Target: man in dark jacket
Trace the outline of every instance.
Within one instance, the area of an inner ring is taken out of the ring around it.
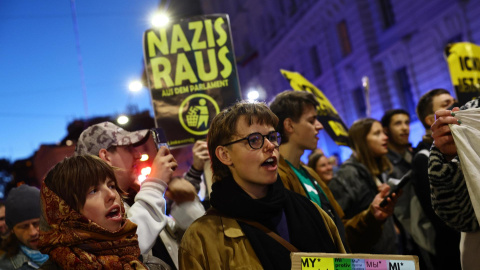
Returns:
[[[5,204],[6,210],[5,218],[8,227],[12,228],[12,232],[3,244],[3,248],[6,253],[0,257],[0,269],[38,269],[44,262],[48,260],[48,255],[42,254],[37,250],[37,246],[39,237],[40,201],[40,193],[37,188],[25,185],[23,185],[17,188],[13,188],[9,193]]]
[[[381,120],[382,125],[384,132],[388,137],[388,151],[387,156],[392,164],[393,166],[393,177],[400,179],[407,171],[411,169],[412,153],[409,141],[410,127],[410,116],[407,111],[400,109],[393,109],[385,112]]]

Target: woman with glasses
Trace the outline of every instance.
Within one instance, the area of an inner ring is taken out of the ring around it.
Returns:
[[[290,251],[344,253],[344,248],[335,225],[325,212],[306,198],[285,189],[281,181],[277,177],[277,163],[279,156],[278,148],[281,142],[280,134],[274,128],[279,120],[264,103],[240,102],[216,115],[211,124],[207,139],[213,172],[213,182],[210,200],[212,207],[207,213],[192,224],[183,237],[179,252],[180,269],[233,269],[242,267],[246,269],[291,269]]]

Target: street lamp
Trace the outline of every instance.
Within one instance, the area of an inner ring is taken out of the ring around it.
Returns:
[[[117,123],[121,125],[123,125],[127,123],[128,123],[129,119],[126,115],[120,115],[117,119]]]
[[[130,82],[128,87],[130,91],[135,92],[141,91],[140,90],[144,87],[143,86],[142,82],[138,80],[135,80]]]
[[[155,27],[162,27],[166,26],[169,22],[170,20],[168,16],[166,14],[162,13],[158,13],[154,15],[153,15],[151,19],[151,24]]]

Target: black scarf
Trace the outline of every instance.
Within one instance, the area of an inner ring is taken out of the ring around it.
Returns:
[[[330,237],[322,217],[318,210],[310,200],[300,195],[285,189],[279,177],[274,184],[269,186],[266,197],[259,199],[253,199],[230,177],[217,182],[212,185],[212,191],[210,201],[212,206],[222,214],[228,217],[245,219],[258,222],[273,231],[278,233],[275,229],[283,213],[285,213],[289,236],[289,242],[303,252],[320,252],[337,253],[338,249]],[[291,269],[290,253],[285,247],[259,229],[242,222],[238,222],[252,246],[264,269]]]

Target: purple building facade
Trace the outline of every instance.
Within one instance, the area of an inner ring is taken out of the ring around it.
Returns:
[[[410,140],[414,147],[421,140],[424,130],[415,113],[416,104],[424,93],[435,88],[445,88],[455,96],[443,50],[448,43],[464,41],[480,44],[480,7],[480,0],[432,0],[428,1],[408,0],[282,0],[270,1],[236,0],[222,1],[202,0],[204,14],[227,13],[230,17],[241,88],[245,99],[250,90],[260,91],[259,100],[269,101],[278,93],[291,87],[278,71],[282,69],[299,72],[324,92],[349,127],[357,119],[367,116],[366,100],[361,77],[368,76],[370,88],[368,98],[371,105],[370,116],[379,120],[387,109],[402,108],[410,112],[412,121]],[[335,145],[325,132],[321,132],[319,145],[328,155],[339,153],[343,160],[348,157],[350,150]]]

